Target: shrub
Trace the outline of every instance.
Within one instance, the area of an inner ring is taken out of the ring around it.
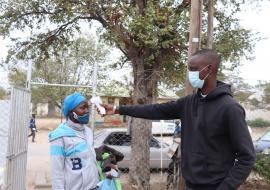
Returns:
[[[248,120],[247,123],[249,126],[254,127],[266,127],[270,126],[270,122],[261,118],[257,118],[253,120]]]
[[[257,172],[267,180],[270,181],[270,155],[261,154],[257,154],[256,161],[255,165],[254,170]]]

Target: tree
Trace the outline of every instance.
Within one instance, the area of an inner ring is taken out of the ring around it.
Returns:
[[[133,96],[133,101],[135,104],[142,103],[151,103],[156,102],[158,81],[162,81],[169,85],[174,85],[184,83],[186,67],[189,24],[189,13],[188,8],[190,4],[190,0],[177,1],[171,0],[166,1],[162,0],[158,1],[150,0],[69,0],[35,1],[31,0],[11,1],[2,0],[0,10],[1,14],[0,33],[5,36],[9,36],[11,31],[15,29],[24,30],[31,28],[38,32],[34,33],[29,39],[22,41],[16,39],[16,45],[10,50],[10,55],[16,54],[18,58],[30,58],[38,61],[49,57],[51,52],[55,52],[57,48],[70,45],[70,40],[80,29],[80,22],[89,23],[94,20],[101,24],[101,30],[103,38],[111,44],[120,49],[123,54],[123,63],[130,60],[133,70],[134,85]],[[231,1],[227,0],[219,0],[215,7],[215,18],[218,23],[214,31],[214,48],[223,55],[223,59],[233,62],[235,67],[239,64],[239,60],[242,56],[249,58],[252,51],[254,37],[251,31],[246,30],[239,26],[238,20],[235,15],[240,9],[240,5],[248,1],[240,0]],[[130,179],[132,184],[138,187],[138,189],[149,189],[149,141],[151,133],[151,124],[145,120],[135,119],[134,124],[132,142],[132,162]],[[42,29],[42,27],[50,22],[49,28],[56,27],[53,29]],[[206,40],[201,42],[205,46]]]
[[[261,103],[263,108],[266,109],[268,109],[269,111],[270,107],[270,83],[264,82],[263,84],[262,81],[259,85],[258,84],[259,88],[261,88],[263,93],[262,95],[262,99]]]
[[[108,51],[106,46],[101,43],[96,47],[95,43],[92,36],[86,37],[81,37],[77,39],[68,47],[63,48],[59,49],[57,53],[49,59],[44,60],[35,63],[32,73],[32,81],[36,82],[45,83],[70,84],[87,85],[92,85],[93,62],[95,61],[99,62],[99,66],[101,70],[104,70],[105,65],[105,61],[107,58]],[[85,94],[89,97],[91,92],[91,89],[82,88],[66,87],[38,86],[34,85],[32,87],[32,101],[34,105],[45,101],[49,103],[49,107],[54,108],[56,105],[60,110],[62,102],[65,96],[74,91],[79,91]],[[21,65],[16,65],[16,60],[15,63],[9,65],[12,65],[8,76],[10,82],[18,86],[25,87],[26,77],[26,71],[22,70]],[[104,83],[104,72],[99,72],[98,75],[99,81],[98,79],[99,84]]]
[[[264,100],[266,104],[270,104],[270,85],[268,82],[265,86],[264,90],[263,93],[264,91],[263,100]]]
[[[240,76],[236,73],[234,73],[226,75],[226,82],[230,84],[231,84],[231,88],[233,96],[241,103],[244,104],[249,104],[250,102],[249,98],[255,93],[255,91],[254,86],[249,85],[248,83],[244,82],[243,78],[239,77]]]
[[[0,100],[4,98],[7,93],[6,94],[6,90],[2,87],[0,87]]]

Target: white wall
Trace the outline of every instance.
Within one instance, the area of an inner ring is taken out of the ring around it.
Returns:
[[[268,110],[264,110],[260,109],[254,110],[247,109],[245,110],[246,112],[246,116],[247,120],[253,120],[257,118],[261,118],[265,120],[270,121],[270,111]]]
[[[38,103],[37,106],[37,115],[40,116],[47,116],[48,112],[48,103]]]

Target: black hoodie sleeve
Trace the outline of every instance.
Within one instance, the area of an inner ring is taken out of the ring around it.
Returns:
[[[245,112],[243,108],[238,104],[234,104],[228,109],[225,117],[227,121],[230,139],[232,145],[236,160],[234,165],[228,173],[227,177],[225,179],[218,188],[217,190],[230,190],[235,189],[243,183],[249,175],[254,164],[256,155],[252,141],[245,119]]]
[[[139,118],[156,120],[155,119],[163,120],[176,119],[181,118],[184,112],[184,107],[185,97],[183,98],[176,100],[178,101],[173,101],[165,103],[159,104],[136,105],[126,106],[120,106],[119,109],[119,113],[122,115],[126,115]]]

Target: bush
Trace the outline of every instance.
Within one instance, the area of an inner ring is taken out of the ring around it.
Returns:
[[[270,181],[270,155],[261,154],[257,154],[256,161],[255,165],[254,170],[257,172],[267,180]]]
[[[257,118],[253,120],[248,120],[247,123],[249,126],[254,127],[266,127],[270,126],[270,122],[261,118]]]

